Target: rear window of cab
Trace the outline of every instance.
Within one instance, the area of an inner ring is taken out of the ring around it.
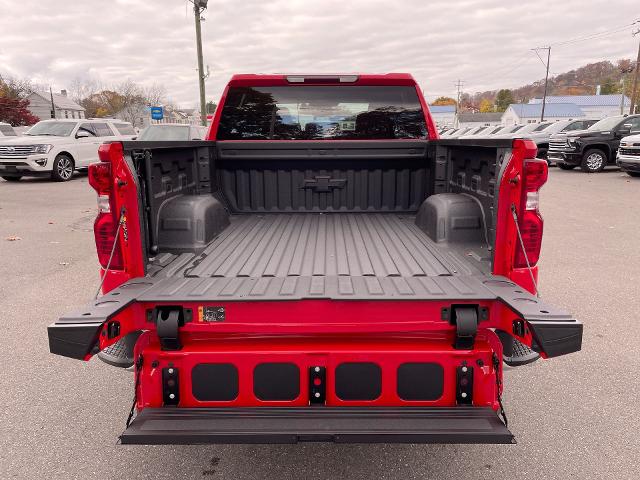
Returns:
[[[221,114],[217,135],[218,140],[356,140],[379,139],[410,139],[427,138],[427,128],[424,115],[415,87],[402,86],[295,86],[255,87],[233,87],[229,89]]]

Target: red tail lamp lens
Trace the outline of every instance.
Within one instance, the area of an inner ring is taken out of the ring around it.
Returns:
[[[119,158],[123,156],[123,146],[121,142],[115,142],[111,143],[105,143],[100,145],[98,151],[99,158],[101,162],[106,162],[115,163]]]
[[[96,191],[99,195],[104,194],[110,194],[112,182],[111,169],[111,164],[100,162],[98,163],[89,164],[88,175],[88,179],[89,183]]]
[[[113,246],[116,239],[117,222],[112,213],[99,213],[94,224],[94,230],[95,240],[98,258],[100,263],[103,268],[107,267]],[[109,268],[112,269],[123,269],[123,260],[120,248],[116,246]]]

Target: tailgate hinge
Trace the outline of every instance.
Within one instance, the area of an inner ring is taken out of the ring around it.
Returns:
[[[182,309],[174,308],[158,308],[156,311],[156,327],[162,350],[180,350],[182,347],[180,340],[178,331],[181,324],[184,324],[183,313]]]
[[[465,350],[473,349],[478,327],[478,312],[476,306],[472,306],[468,307],[452,307],[452,322],[456,327],[456,335],[454,345],[454,349]]]

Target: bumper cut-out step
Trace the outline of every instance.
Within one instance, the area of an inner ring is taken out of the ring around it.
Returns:
[[[346,443],[480,443],[503,444],[514,443],[514,437],[491,408],[462,407],[454,408],[394,408],[324,407],[268,408],[147,408],[142,411],[120,437],[121,444],[209,444],[327,442]]]

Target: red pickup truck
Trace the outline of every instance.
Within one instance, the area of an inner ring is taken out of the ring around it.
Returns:
[[[47,328],[51,353],[87,361],[96,354],[112,365],[135,368],[135,402],[120,441],[127,444],[188,443],[291,443],[301,441],[451,443],[512,443],[501,400],[503,360],[515,365],[571,353],[581,349],[582,324],[566,313],[541,301],[535,289],[544,222],[538,210],[539,190],[547,179],[547,163],[536,158],[536,145],[527,139],[439,140],[421,90],[409,74],[379,75],[235,75],[227,85],[205,142],[110,142],[99,147],[100,162],[90,166],[89,182],[99,195],[95,235],[104,295],[84,308],[62,317]]]

